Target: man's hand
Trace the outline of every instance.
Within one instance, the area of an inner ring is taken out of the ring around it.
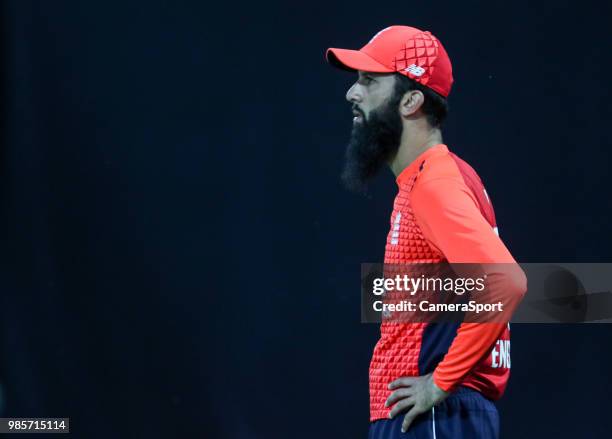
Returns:
[[[393,391],[385,403],[385,407],[389,407],[395,404],[388,417],[391,418],[411,407],[406,415],[402,424],[402,432],[406,432],[415,418],[419,415],[427,411],[432,407],[445,399],[449,394],[438,387],[433,381],[432,374],[416,377],[405,377],[399,378],[389,384],[388,388]]]

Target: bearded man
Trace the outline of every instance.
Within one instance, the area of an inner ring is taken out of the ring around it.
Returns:
[[[526,292],[526,277],[500,238],[491,201],[474,169],[452,152],[443,142],[441,127],[448,113],[447,99],[453,82],[451,62],[441,42],[429,32],[406,26],[391,26],[379,32],[360,50],[330,48],[325,55],[329,63],[341,69],[357,72],[358,78],[345,95],[353,110],[353,126],[342,177],[348,188],[363,192],[368,181],[386,164],[396,177],[398,189],[393,208],[385,251],[385,264],[446,263],[496,264],[515,267],[511,269],[490,269],[486,274],[493,290],[516,303]],[[494,402],[503,395],[510,373],[510,329],[507,323],[464,323],[451,324],[382,322],[380,339],[374,349],[369,372],[370,407],[370,438],[497,438],[499,434],[499,418]]]

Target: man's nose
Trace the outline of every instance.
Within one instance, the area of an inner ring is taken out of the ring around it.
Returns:
[[[346,100],[352,103],[356,103],[360,102],[362,97],[357,83],[354,83],[349,89],[346,94]]]

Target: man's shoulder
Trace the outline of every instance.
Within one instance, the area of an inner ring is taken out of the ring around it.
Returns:
[[[425,206],[447,206],[460,204],[469,198],[477,205],[486,217],[494,223],[494,215],[491,201],[479,176],[472,166],[455,154],[449,151],[444,154],[438,154],[427,159],[423,164],[413,186],[410,197],[413,208],[421,208]]]
[[[439,180],[450,182],[454,181],[458,183],[462,183],[463,179],[460,167],[460,162],[464,163],[468,166],[465,162],[450,151],[446,151],[445,153],[435,155],[429,158],[420,164],[419,171],[415,184],[415,188],[429,182]]]
[[[433,201],[432,198],[437,198],[447,200],[462,193],[468,193],[472,198],[476,199],[475,194],[484,192],[484,186],[480,178],[472,166],[452,152],[448,151],[447,152],[430,157],[422,163],[419,169],[419,173],[412,188],[411,195],[411,199],[418,198],[424,202]]]

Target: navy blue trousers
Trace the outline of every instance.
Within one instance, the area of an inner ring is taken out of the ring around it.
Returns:
[[[401,433],[401,427],[405,414],[401,414],[390,420],[384,419],[378,420],[370,424],[368,439],[497,439],[499,435],[499,415],[493,402],[485,398],[478,392],[461,386],[445,400],[413,421],[412,425],[406,433]]]

